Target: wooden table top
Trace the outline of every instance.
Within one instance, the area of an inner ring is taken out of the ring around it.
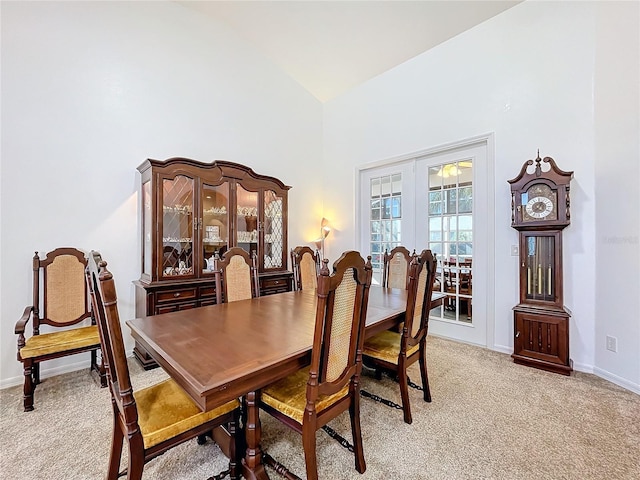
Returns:
[[[316,299],[315,291],[296,291],[261,297],[255,299],[222,304],[139,318],[126,322],[135,340],[142,344],[156,361],[174,378],[203,410],[208,410],[227,401],[263,387],[309,364],[314,330]],[[406,291],[372,286],[370,291],[366,323],[367,337],[388,328],[402,319],[406,304]]]

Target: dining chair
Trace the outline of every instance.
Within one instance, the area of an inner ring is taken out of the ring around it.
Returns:
[[[128,480],[141,479],[145,463],[172,448],[189,440],[203,435],[217,427],[224,427],[228,435],[229,444],[224,446],[230,459],[228,472],[233,479],[239,478],[239,468],[237,460],[238,448],[236,431],[239,417],[239,401],[234,399],[204,413],[174,380],[168,379],[149,387],[133,391],[123,340],[117,305],[117,299],[114,278],[98,252],[91,251],[85,276],[100,332],[100,340],[106,360],[106,367],[114,418],[113,431],[107,479],[114,480],[126,474]],[[126,471],[119,472],[124,439],[128,445],[128,465]]]
[[[384,331],[365,341],[363,353],[364,364],[376,369],[376,378],[380,379],[382,371],[389,371],[397,376],[399,384],[405,423],[412,424],[412,419],[408,391],[408,381],[407,368],[419,360],[424,394],[424,401],[431,402],[431,395],[428,380],[426,357],[426,344],[431,298],[436,269],[436,261],[430,250],[423,250],[419,256],[415,257],[410,264],[409,273],[409,282],[406,309],[403,328],[401,333],[389,330]]]
[[[409,267],[412,257],[408,249],[402,246],[397,246],[389,252],[385,250],[383,261],[383,279],[382,283],[383,287],[406,289],[408,282],[408,273]]]
[[[298,246],[291,250],[292,267],[294,275],[294,290],[298,290],[315,289],[317,285],[317,278],[320,267],[320,255],[307,246]]]
[[[459,296],[458,297],[460,305],[465,304],[466,308],[466,314],[469,321],[472,317],[472,270],[469,268],[467,271],[464,266],[459,275],[458,280],[459,284],[458,291]]]
[[[307,480],[317,480],[318,474],[316,451],[316,431],[347,409],[350,415],[356,470],[362,474],[366,468],[361,434],[359,380],[362,368],[361,354],[369,291],[372,275],[371,256],[366,263],[357,251],[347,251],[333,265],[333,273],[329,274],[328,260],[324,260],[318,279],[316,316],[310,366],[303,369],[263,389],[261,393],[261,408],[301,435],[305,458]]]
[[[241,247],[233,247],[224,252],[221,258],[216,256],[214,260],[214,266],[216,290],[216,300],[218,304],[225,302],[230,302],[249,299],[259,297],[259,292],[257,260],[255,254],[250,254]]]
[[[40,364],[44,361],[90,351],[90,370],[98,373],[102,388],[107,386],[104,366],[102,361],[98,364],[96,351],[100,348],[99,331],[90,309],[90,302],[84,279],[84,272],[88,261],[83,252],[74,248],[56,248],[41,259],[37,251],[32,259],[33,277],[33,303],[25,309],[22,316],[15,325],[14,332],[18,335],[17,346],[17,360],[23,363],[24,382],[23,391],[23,406],[25,412],[33,410],[35,388],[40,382]],[[32,323],[32,335],[26,339],[25,335],[30,319]]]

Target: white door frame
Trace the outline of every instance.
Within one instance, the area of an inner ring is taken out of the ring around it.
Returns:
[[[495,171],[494,133],[490,133],[434,147],[417,152],[356,167],[355,212],[356,241],[360,252],[367,252],[369,248],[368,241],[368,229],[363,220],[363,186],[361,181],[366,171],[388,167],[406,168],[406,164],[410,163],[415,173],[417,163],[435,157],[441,157],[448,154],[478,148],[483,149],[482,162],[474,162],[474,205],[473,209],[474,221],[474,284],[482,285],[482,288],[474,289],[474,318],[479,317],[476,328],[483,329],[475,332],[469,331],[472,327],[462,324],[452,328],[450,322],[432,320],[429,331],[435,335],[493,348],[495,340]],[[419,242],[426,245],[426,239],[418,238],[415,231],[411,239],[407,238],[406,243]],[[481,237],[476,236],[476,226],[481,220],[483,228]],[[478,246],[482,251],[482,255],[476,254]],[[475,192],[482,192],[481,197]]]

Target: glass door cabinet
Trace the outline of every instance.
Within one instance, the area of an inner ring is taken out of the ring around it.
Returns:
[[[136,281],[136,316],[151,315],[215,304],[215,290],[213,269],[213,258],[232,247],[241,247],[257,258],[261,295],[290,291],[292,287],[292,273],[287,271],[287,195],[290,187],[275,178],[257,174],[249,167],[226,161],[206,163],[184,158],[173,158],[163,161],[149,159],[138,167],[141,177],[141,197],[142,252],[140,281]],[[134,352],[145,368],[156,365],[142,347],[136,344]]]

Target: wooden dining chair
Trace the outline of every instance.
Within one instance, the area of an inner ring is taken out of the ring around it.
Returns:
[[[239,468],[237,460],[238,449],[236,432],[239,415],[239,401],[234,399],[204,413],[172,378],[135,392],[132,388],[119,317],[115,284],[113,277],[99,253],[91,251],[85,278],[98,323],[102,348],[106,359],[106,367],[114,418],[113,432],[107,479],[114,480],[125,474],[128,480],[141,479],[145,463],[173,447],[204,434],[217,427],[224,426],[229,437],[229,444],[221,447],[223,451],[227,450],[230,460],[228,473],[235,479],[239,478]],[[119,472],[124,439],[128,445],[128,465],[125,472]]]
[[[363,355],[365,365],[376,369],[376,378],[380,379],[382,371],[388,371],[397,376],[400,388],[404,417],[404,421],[408,424],[412,423],[412,418],[409,400],[407,368],[419,360],[425,401],[431,403],[431,395],[428,380],[426,357],[426,344],[431,298],[436,269],[436,261],[430,250],[423,250],[420,255],[412,260],[409,271],[409,282],[406,311],[402,332],[398,333],[390,330],[384,331],[365,341]]]
[[[466,309],[466,315],[468,320],[471,320],[472,316],[472,270],[469,268],[467,271],[464,266],[459,275],[459,283],[458,294],[460,295],[458,298],[461,305],[465,303]]]
[[[97,351],[100,347],[98,328],[90,310],[90,302],[84,279],[84,273],[87,262],[84,252],[74,248],[56,248],[41,259],[36,251],[32,261],[33,271],[33,300],[31,305],[26,307],[14,330],[18,336],[17,345],[17,360],[23,363],[24,380],[23,393],[24,412],[33,410],[35,388],[40,382],[40,364],[44,361],[90,351],[90,371],[96,371],[99,376],[102,388],[107,386],[104,365],[97,362]],[[27,325],[31,319],[32,325],[32,336],[25,338]],[[42,332],[40,326],[45,326]]]
[[[408,273],[409,267],[412,257],[408,249],[402,246],[397,246],[389,252],[385,250],[383,261],[383,279],[382,283],[383,287],[406,289],[408,284]]]
[[[259,297],[259,292],[257,260],[254,252],[251,256],[247,251],[240,247],[233,247],[224,252],[221,258],[216,256],[214,260],[214,266],[216,290],[216,300],[218,304],[225,302],[230,302],[249,299]]]
[[[320,257],[318,253],[313,251],[309,246],[299,246],[291,250],[292,267],[294,275],[294,290],[316,289],[317,285],[317,278],[320,267]]]
[[[369,291],[372,275],[370,256],[366,264],[358,252],[348,250],[333,265],[333,273],[329,275],[328,260],[324,260],[318,280],[317,290],[317,304],[314,335],[310,366],[295,373],[263,389],[261,393],[261,408],[297,432],[301,433],[305,459],[307,480],[316,480],[318,476],[316,453],[316,431],[344,411],[348,410],[350,415],[355,457],[355,469],[362,474],[366,468],[361,435],[359,382],[362,366],[361,353]]]

